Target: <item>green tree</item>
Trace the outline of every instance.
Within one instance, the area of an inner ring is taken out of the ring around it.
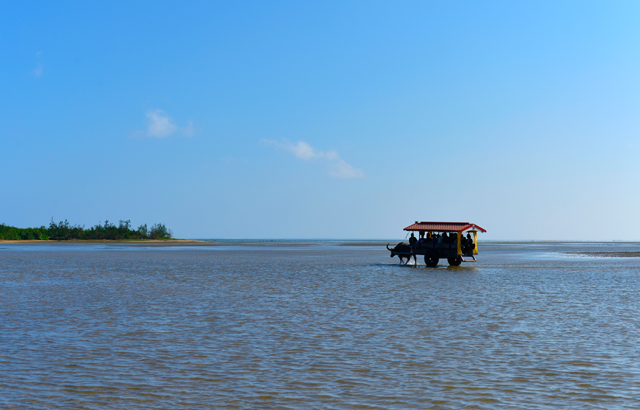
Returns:
[[[149,233],[148,231],[147,224],[143,224],[138,227],[137,231],[140,236],[140,239],[144,239],[148,238]]]
[[[170,239],[172,235],[172,233],[168,230],[164,224],[157,223],[159,224],[154,224],[151,228],[149,235],[150,239]]]

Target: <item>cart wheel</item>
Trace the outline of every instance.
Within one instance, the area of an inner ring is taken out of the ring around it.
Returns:
[[[458,255],[459,256],[452,257],[448,257],[447,259],[450,266],[459,266],[462,262],[462,257]]]
[[[432,251],[431,251],[426,254],[425,255],[425,262],[428,268],[429,267],[436,267],[439,261],[439,259],[436,253]]]

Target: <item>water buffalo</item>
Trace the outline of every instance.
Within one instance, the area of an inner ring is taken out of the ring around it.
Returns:
[[[407,264],[413,255],[414,261],[417,265],[416,255],[412,253],[411,245],[405,242],[400,242],[393,248],[389,248],[389,244],[387,244],[387,248],[391,253],[390,257],[394,257],[397,254],[400,260],[400,263],[402,263],[404,258],[408,260],[404,263]]]

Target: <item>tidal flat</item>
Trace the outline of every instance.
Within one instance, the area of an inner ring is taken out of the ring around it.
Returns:
[[[602,252],[597,251],[587,252],[576,252],[571,252],[568,254],[580,256],[595,257],[632,258],[640,258],[640,252],[632,251],[614,252],[616,251]]]
[[[399,265],[384,247],[387,241],[218,241],[205,246],[154,246],[88,243],[0,244],[0,408],[158,409],[162,408],[295,409],[305,408],[366,409],[415,408],[539,409],[544,408],[636,408],[640,398],[640,298],[640,258],[603,256],[596,253],[640,253],[639,243],[480,243],[478,262],[451,269],[443,260],[438,268]]]

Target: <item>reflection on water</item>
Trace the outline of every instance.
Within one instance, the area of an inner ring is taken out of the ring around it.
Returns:
[[[588,250],[639,251],[639,244],[483,244],[478,264],[435,268],[399,266],[383,247],[334,246],[322,243],[316,246],[153,249],[81,246],[39,247],[2,246],[0,259],[0,408],[325,408],[556,408],[636,408],[640,394],[639,305],[640,258],[576,258],[562,253]]]

